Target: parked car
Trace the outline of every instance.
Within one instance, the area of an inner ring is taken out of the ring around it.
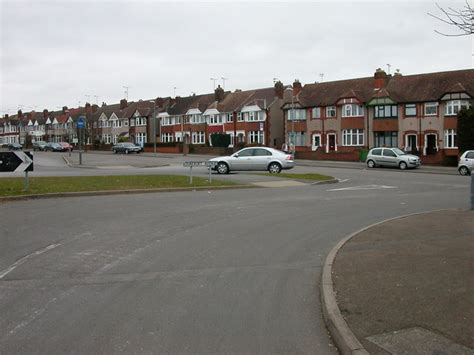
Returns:
[[[460,158],[458,164],[458,172],[462,175],[470,175],[472,171],[474,168],[474,150],[468,150],[463,153]]]
[[[43,141],[37,141],[32,144],[34,152],[35,151],[44,151],[47,144],[47,142]]]
[[[142,149],[141,147],[129,142],[126,142],[122,143],[118,143],[112,147],[112,152],[116,154],[119,153],[123,153],[127,154],[131,153],[135,153],[139,154]]]
[[[63,147],[65,151],[70,151],[68,150],[72,151],[74,147],[70,144],[67,142],[59,142],[59,144]]]
[[[264,147],[248,147],[250,148],[245,148],[229,156],[218,157],[208,160],[215,163],[211,168],[221,174],[226,174],[232,171],[257,170],[264,171],[268,171],[271,173],[280,173],[282,169],[290,169],[294,167],[294,160],[292,155],[272,148]]]
[[[377,166],[393,167],[397,167],[403,170],[410,168],[419,168],[421,165],[421,161],[419,157],[415,155],[408,154],[397,148],[372,148],[368,153],[366,160],[366,163],[369,168],[373,168]]]
[[[8,149],[11,150],[20,150],[22,149],[22,145],[18,143],[12,143],[8,144]]]
[[[51,142],[46,144],[44,151],[58,152],[64,152],[65,150],[65,149],[62,145],[58,143]]]

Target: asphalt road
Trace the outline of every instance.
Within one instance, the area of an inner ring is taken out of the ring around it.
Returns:
[[[328,251],[342,238],[360,228],[383,219],[413,212],[450,208],[469,208],[469,179],[461,176],[403,172],[388,169],[380,170],[298,167],[299,171],[311,171],[333,175],[341,179],[339,184],[275,188],[145,194],[37,200],[0,204],[0,353],[290,353],[330,354],[335,352],[324,326],[320,311],[319,288],[321,267]],[[38,174],[56,171],[107,172],[158,169],[146,168],[67,169],[47,156],[38,167]],[[248,174],[233,174],[231,178],[251,182],[265,177]],[[179,169],[179,162],[173,162],[166,170]]]

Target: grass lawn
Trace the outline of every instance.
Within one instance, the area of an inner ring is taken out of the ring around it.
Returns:
[[[0,178],[0,196],[15,196],[37,194],[68,192],[98,191],[111,190],[124,190],[143,189],[166,188],[196,187],[213,186],[225,186],[234,185],[234,183],[215,180],[213,179],[211,184],[208,183],[207,179],[199,177],[193,177],[193,184],[189,185],[189,176],[169,175],[138,175],[134,176],[103,176],[59,177],[29,177],[29,191],[24,193],[24,178]]]
[[[335,179],[331,176],[328,176],[319,174],[309,173],[282,173],[276,174],[264,173],[266,174],[261,174],[263,175],[276,177],[294,179],[301,180],[322,181],[332,180]]]

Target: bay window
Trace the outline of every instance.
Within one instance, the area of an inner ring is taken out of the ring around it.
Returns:
[[[362,146],[364,143],[364,133],[363,129],[347,129],[342,131],[342,135],[343,141],[342,145],[345,146]]]
[[[457,139],[456,130],[452,129],[447,129],[446,131],[445,129],[444,142],[444,147],[447,148],[457,148]]]
[[[342,117],[355,117],[364,116],[364,109],[362,105],[352,104],[345,104],[344,106],[343,104]]]
[[[447,115],[457,115],[460,110],[469,108],[470,105],[468,100],[451,100],[446,102],[445,107],[444,114]]]

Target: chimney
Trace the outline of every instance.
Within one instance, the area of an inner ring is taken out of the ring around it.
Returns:
[[[5,114],[4,117],[7,121],[9,118],[9,114]]]
[[[43,112],[43,117],[46,118],[48,117],[49,113],[47,109],[44,109]]]
[[[300,80],[296,79],[295,80],[293,84],[293,95],[296,96],[300,93],[302,89],[302,84],[298,81]]]
[[[394,77],[401,77],[402,76],[402,72],[401,74],[400,69],[396,69],[396,72],[394,73]]]
[[[283,99],[284,86],[282,82],[281,81],[277,81],[274,86],[275,92],[275,96],[281,99]]]
[[[215,101],[219,102],[223,100],[224,98],[224,90],[218,84],[218,86],[215,90]]]
[[[68,110],[68,107],[67,106],[63,106],[62,108],[62,112],[63,114],[67,112],[66,111]]]
[[[106,102],[102,102],[101,108],[102,107],[103,107],[107,106]]]
[[[87,102],[85,105],[85,110],[86,114],[90,114],[92,113],[92,109],[91,104]]]
[[[127,105],[127,100],[125,99],[121,99],[120,102],[120,110],[122,110],[126,108],[128,104]]]
[[[157,107],[163,107],[164,101],[164,99],[160,97],[156,98],[155,102]]]
[[[92,107],[92,113],[98,112],[97,111],[99,107],[97,104],[93,104]]]
[[[377,68],[375,73],[374,74],[374,89],[379,90],[385,87],[388,81],[388,77],[385,71],[380,68]]]
[[[18,110],[17,113],[18,118],[21,118],[19,119],[23,118],[23,114],[21,110]]]

